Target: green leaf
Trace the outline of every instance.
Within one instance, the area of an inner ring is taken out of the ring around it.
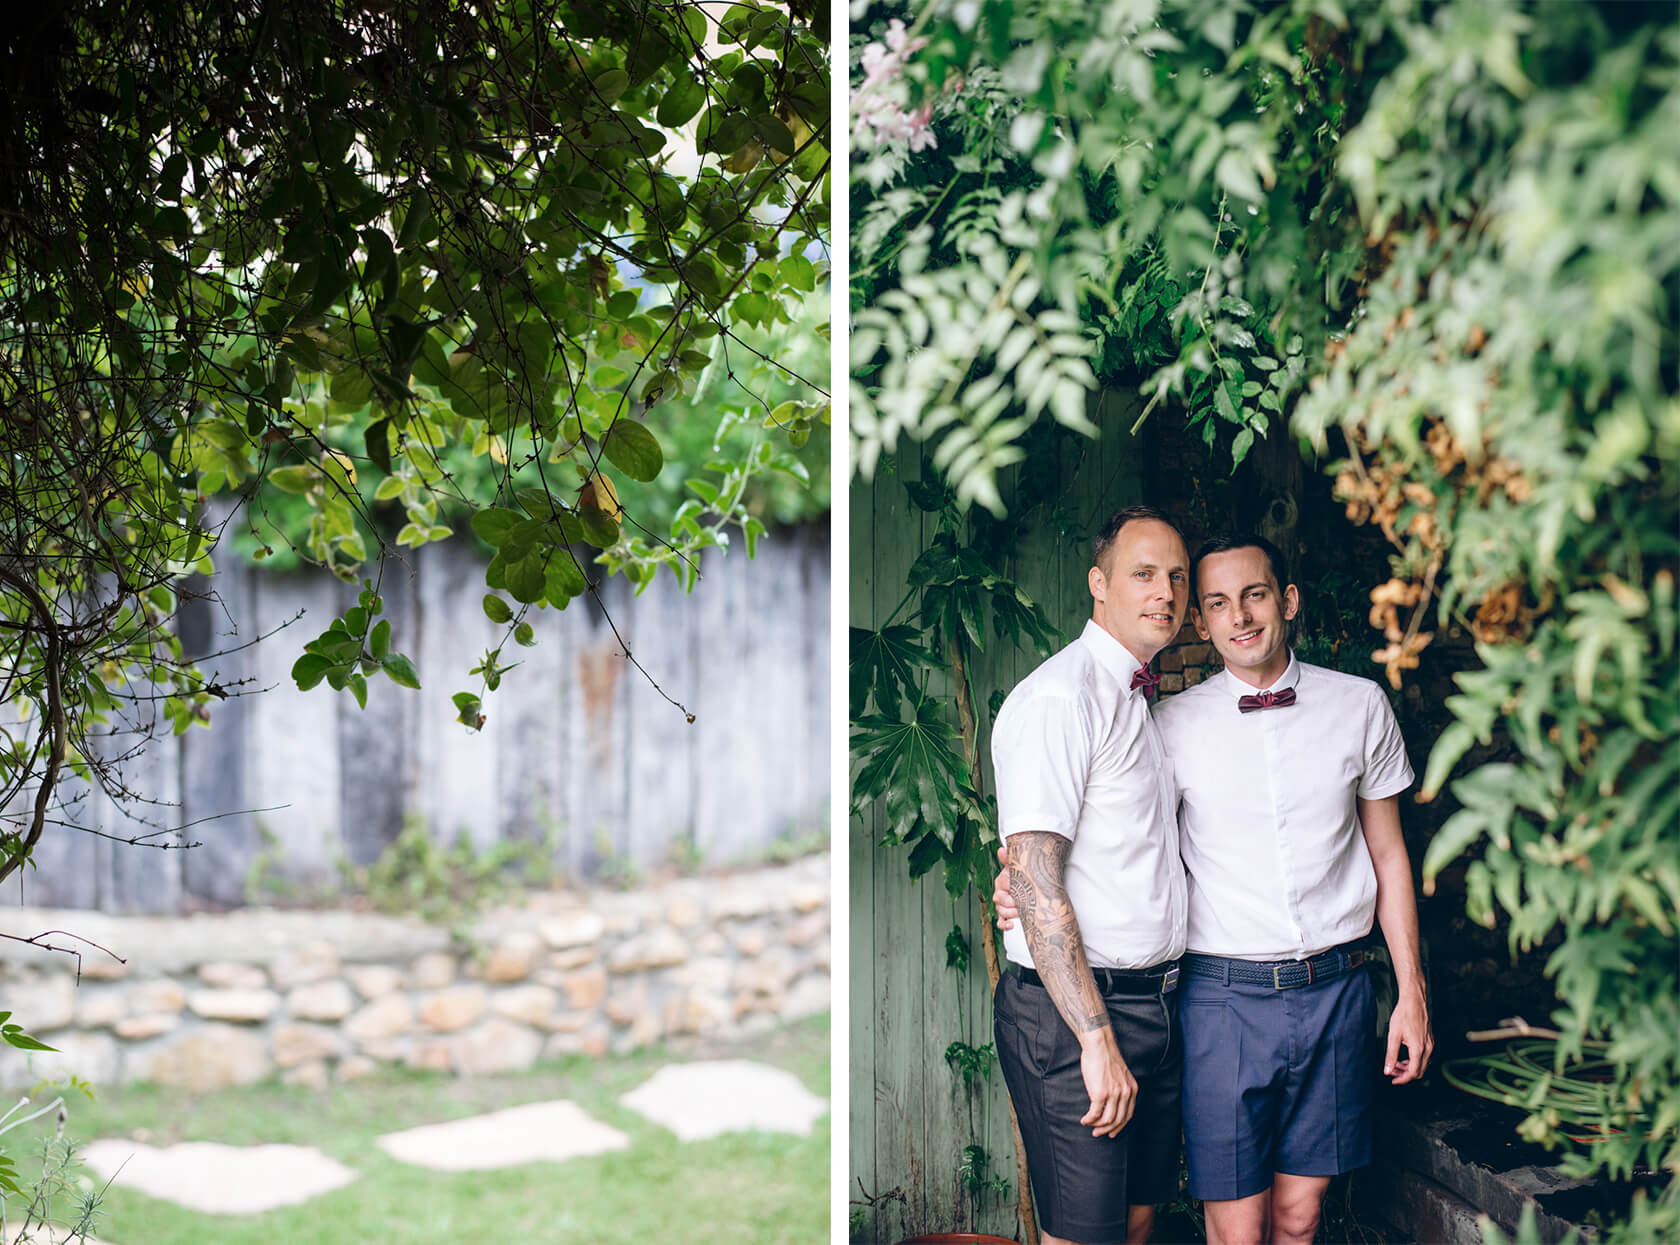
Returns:
[[[368,652],[377,661],[382,661],[388,653],[391,633],[391,622],[387,619],[382,619],[373,627],[368,640]]]
[[[415,668],[408,657],[399,653],[390,653],[381,662],[381,667],[391,680],[401,686],[416,690],[420,689],[421,685]]]
[[[7,1025],[0,1029],[0,1038],[13,1047],[20,1050],[46,1052],[56,1052],[58,1048],[52,1047],[27,1034],[16,1025]]]
[[[320,472],[316,468],[306,465],[294,465],[271,470],[266,477],[267,481],[282,491],[296,495],[306,494],[322,480]]]
[[[677,81],[662,98],[656,113],[656,119],[660,125],[673,129],[683,127],[698,114],[706,99],[706,88],[685,71],[681,71]]]
[[[1252,428],[1245,426],[1239,430],[1233,439],[1232,446],[1233,467],[1239,465],[1246,457],[1252,446],[1255,436]]]
[[[483,602],[483,610],[486,616],[490,621],[499,625],[508,623],[512,618],[512,608],[496,594],[492,593],[484,595]]]
[[[554,551],[545,568],[545,596],[552,605],[562,607],[571,599],[584,593],[587,587],[585,575],[569,549],[561,547]]]
[[[873,694],[876,712],[896,717],[903,699],[916,695],[917,671],[941,668],[939,661],[921,642],[919,632],[914,628],[898,624],[876,632],[861,628],[850,628],[850,664],[849,668],[851,716],[857,718],[866,714],[869,698]]]
[[[500,507],[490,507],[474,513],[470,521],[473,532],[487,544],[497,548],[505,543],[510,533],[518,526],[527,521],[525,515],[517,511]]]
[[[623,94],[630,84],[630,75],[625,69],[613,68],[604,71],[594,77],[592,83],[594,91],[602,101],[610,104],[616,102]]]
[[[642,482],[650,482],[656,478],[663,466],[663,452],[658,441],[644,424],[621,417],[602,440],[602,448],[610,462],[632,479]]]
[[[545,588],[545,568],[550,555],[546,551],[536,550],[516,560],[509,562],[504,571],[507,591],[521,604],[531,604],[542,598]]]
[[[593,506],[581,506],[578,511],[578,516],[582,526],[584,539],[589,543],[603,549],[615,545],[619,538],[619,528],[617,522],[603,511]]]
[[[475,730],[481,727],[482,711],[480,698],[472,693],[460,692],[452,695],[452,702],[458,711],[457,721]]]
[[[435,235],[433,206],[430,196],[424,187],[416,189],[411,197],[398,234],[398,245],[405,250],[428,241]]]
[[[914,719],[907,722],[873,714],[854,721],[853,753],[861,762],[854,782],[853,807],[857,813],[879,800],[883,805],[888,832],[902,840],[929,830],[948,852],[954,845],[961,818],[980,815],[965,763],[959,753],[960,740],[952,726],[944,720],[941,702],[925,697],[916,702]]]
[[[290,672],[292,678],[300,690],[307,691],[319,684],[325,676],[328,669],[335,663],[327,657],[311,653],[307,653],[297,659]]]

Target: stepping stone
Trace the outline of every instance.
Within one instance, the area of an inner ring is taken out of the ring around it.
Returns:
[[[779,1068],[744,1060],[721,1060],[666,1066],[641,1086],[622,1096],[621,1102],[644,1117],[673,1131],[683,1141],[700,1140],[731,1131],[759,1130],[809,1135],[816,1120],[828,1112],[829,1104],[806,1089],[797,1077]]]
[[[253,1214],[282,1206],[298,1204],[351,1183],[359,1174],[314,1148],[285,1144],[235,1146],[209,1142],[186,1142],[159,1149],[132,1140],[100,1139],[80,1151],[86,1165],[113,1183],[204,1213]]]
[[[71,1227],[59,1223],[33,1224],[26,1229],[19,1224],[8,1223],[8,1232],[4,1239],[5,1245],[62,1245],[73,1240],[79,1245],[112,1245],[90,1235],[83,1238],[73,1238]]]
[[[530,1104],[445,1123],[417,1127],[379,1137],[376,1143],[395,1159],[435,1170],[457,1172],[507,1167],[543,1160],[561,1162],[569,1159],[628,1148],[630,1140],[626,1134],[596,1120],[570,1101],[559,1100]]]

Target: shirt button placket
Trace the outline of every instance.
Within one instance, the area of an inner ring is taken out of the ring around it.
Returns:
[[[1305,939],[1300,918],[1300,897],[1297,887],[1298,873],[1294,866],[1288,830],[1288,822],[1282,797],[1285,786],[1280,768],[1282,749],[1278,734],[1281,730],[1281,711],[1260,714],[1271,808],[1279,862],[1284,884],[1285,912],[1297,951],[1304,949]]]

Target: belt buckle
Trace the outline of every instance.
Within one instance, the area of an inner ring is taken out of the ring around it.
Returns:
[[[1278,990],[1299,988],[1312,984],[1315,980],[1313,967],[1310,960],[1273,964],[1272,971],[1274,989]],[[1305,967],[1306,974],[1306,981],[1301,983],[1283,983],[1280,975],[1283,969],[1297,966]]]
[[[1175,963],[1170,965],[1162,978],[1161,992],[1163,995],[1172,991],[1178,982],[1180,971],[1179,965]]]

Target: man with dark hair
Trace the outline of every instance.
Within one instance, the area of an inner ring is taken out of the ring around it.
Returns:
[[[1174,1036],[1174,993],[1184,941],[1186,894],[1174,816],[1175,792],[1146,699],[1156,681],[1147,664],[1178,631],[1188,596],[1188,560],[1181,536],[1159,512],[1138,507],[1116,513],[1101,530],[1088,576],[1093,612],[1081,636],[1017,684],[998,714],[992,738],[1000,830],[1011,846],[1011,875],[1022,925],[1004,939],[1014,969],[1001,978],[994,1001],[996,1047],[1018,1118],[1046,1245],[1147,1240],[1155,1205],[1176,1192],[1179,1146],[1179,1043]]]
[[[1189,880],[1187,944],[1179,1011],[1184,1042],[1184,1125],[1191,1195],[1204,1199],[1209,1245],[1311,1243],[1330,1178],[1370,1162],[1374,1001],[1361,945],[1380,921],[1399,987],[1382,1070],[1398,1084],[1418,1078],[1434,1047],[1424,997],[1410,866],[1400,828],[1397,799],[1413,777],[1392,711],[1383,692],[1369,680],[1299,663],[1288,648],[1288,631],[1300,603],[1279,551],[1259,536],[1213,538],[1202,547],[1194,566],[1194,625],[1225,661],[1225,671],[1160,706],[1156,716],[1171,759],[1179,800],[1180,845]]]

